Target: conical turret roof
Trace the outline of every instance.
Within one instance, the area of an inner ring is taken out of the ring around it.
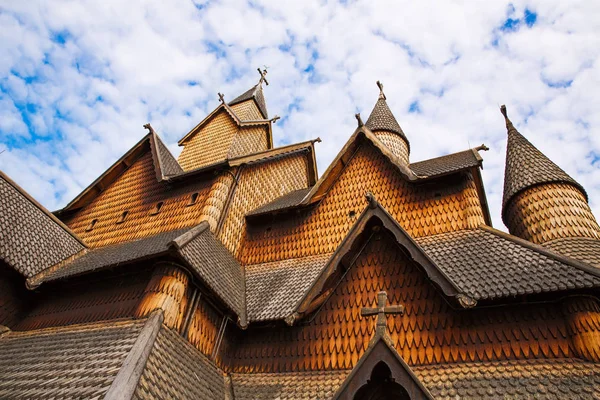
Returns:
[[[568,183],[573,185],[578,188],[587,199],[587,195],[583,187],[547,157],[522,135],[516,129],[508,117],[507,118],[506,108],[503,104],[501,111],[505,118],[508,136],[504,182],[503,205],[503,211],[511,198],[519,192],[529,187],[545,183]]]
[[[407,138],[386,102],[386,97],[383,91],[383,85],[378,81],[377,83],[380,88],[380,95],[365,125],[372,131],[388,131],[396,133],[402,137],[407,143],[409,143]]]

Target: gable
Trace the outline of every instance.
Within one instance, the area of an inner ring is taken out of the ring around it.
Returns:
[[[223,107],[215,115],[183,144],[184,148],[177,159],[184,171],[188,171],[200,168],[226,159],[232,143],[234,136],[238,130],[238,126],[232,116],[231,117]]]
[[[259,109],[253,98],[248,100],[234,104],[230,104],[230,107],[239,118],[242,121],[256,120],[260,120],[264,118]]]
[[[297,258],[333,252],[346,235],[366,205],[365,193],[372,192],[379,202],[413,238],[475,227],[485,222],[475,183],[472,176],[468,171],[439,180],[418,184],[408,182],[391,162],[374,145],[364,142],[354,153],[320,202],[311,208],[301,210],[295,214],[290,213],[272,218],[277,223],[257,223],[251,226],[241,259],[244,264],[253,264],[276,261],[288,258]]]
[[[309,186],[309,178],[308,158],[306,152],[295,152],[276,159],[240,167],[241,170],[222,228],[218,233],[218,237],[235,256],[241,248],[243,238],[246,232],[246,223],[245,216],[248,212],[269,202],[289,192]]]
[[[140,157],[107,188],[89,204],[65,220],[66,224],[92,247],[97,247],[134,240],[163,232],[194,226],[200,222],[204,202],[211,188],[212,180],[200,179],[189,185],[174,187],[169,186],[165,183],[157,181],[151,152],[147,152]],[[187,207],[192,193],[199,193],[195,205]],[[158,202],[164,202],[159,213],[152,215]],[[125,210],[128,214],[122,223],[117,223]],[[93,220],[98,220],[90,231],[89,228]]]
[[[388,331],[397,352],[410,365],[535,358],[571,357],[576,354],[568,334],[568,329],[561,308],[553,303],[523,304],[503,307],[461,310],[454,309],[419,265],[411,261],[404,248],[397,244],[396,240],[383,230],[369,232],[369,239],[348,268],[342,268],[329,279],[323,290],[325,301],[297,324],[290,326],[281,325],[260,326],[250,325],[227,355],[233,372],[279,372],[346,369],[354,367],[366,349],[375,329],[375,319],[360,317],[361,308],[374,306],[378,291],[387,291],[390,304],[402,304],[405,308],[404,315],[387,316]]]
[[[369,347],[357,365],[342,384],[333,399],[340,400],[370,399],[369,394],[375,391],[383,391],[392,392],[401,399],[434,399],[411,369],[396,352],[386,333],[383,337],[376,334]]]

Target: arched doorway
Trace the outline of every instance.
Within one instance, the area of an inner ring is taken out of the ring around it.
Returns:
[[[381,361],[373,368],[370,379],[356,393],[353,400],[410,400],[410,397],[406,389],[394,381],[392,377],[391,370],[385,362]]]

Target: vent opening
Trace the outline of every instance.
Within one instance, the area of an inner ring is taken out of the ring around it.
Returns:
[[[90,223],[86,228],[85,231],[87,232],[92,231],[94,227],[98,221],[98,219],[93,219]]]
[[[196,204],[196,203],[198,199],[199,193],[197,192],[191,194],[188,204],[186,205],[189,206]]]
[[[157,202],[150,215],[155,215],[159,214],[161,210],[164,203],[165,202]]]
[[[119,224],[125,222],[127,216],[129,212],[130,211],[123,211],[116,223]]]

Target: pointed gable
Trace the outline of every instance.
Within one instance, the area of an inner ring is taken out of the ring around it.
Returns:
[[[369,395],[373,392],[381,391],[385,393],[395,395],[397,399],[433,399],[432,395],[394,348],[392,340],[387,333],[383,334],[376,333],[365,352],[333,397],[336,400],[355,400],[372,399]]]
[[[545,183],[568,183],[578,188],[587,199],[587,195],[583,187],[547,157],[522,135],[517,130],[513,125],[507,115],[505,106],[503,104],[501,111],[505,118],[508,136],[504,182],[503,205],[503,212],[505,209],[510,199],[516,194],[529,187]]]

